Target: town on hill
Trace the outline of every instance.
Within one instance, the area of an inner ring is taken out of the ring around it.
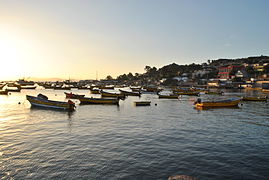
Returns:
[[[116,84],[137,85],[143,86],[148,85],[180,86],[206,86],[213,87],[236,88],[247,86],[254,83],[258,81],[268,81],[269,77],[269,56],[261,56],[251,57],[235,59],[227,59],[209,60],[206,62],[201,64],[197,64],[193,63],[188,65],[179,65],[174,63],[157,69],[156,67],[144,66],[145,73],[141,74],[137,73],[133,74],[131,73],[120,75],[114,80],[109,74],[104,81],[104,82]]]

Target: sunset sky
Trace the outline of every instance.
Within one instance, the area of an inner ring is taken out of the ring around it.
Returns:
[[[51,77],[81,79],[95,79],[97,70],[99,78],[104,78],[108,75],[115,77],[120,74],[131,72],[144,72],[145,65],[160,67],[174,62],[180,64],[198,63],[205,62],[209,59],[246,57],[250,56],[269,55],[269,1],[264,0],[150,0],[45,0],[0,0],[0,59],[1,63],[0,80],[14,80],[24,77]]]

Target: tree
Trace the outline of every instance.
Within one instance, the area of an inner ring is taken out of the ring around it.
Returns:
[[[113,77],[110,75],[109,74],[106,78],[106,80],[113,80]]]
[[[145,69],[146,73],[149,73],[151,69],[151,67],[149,66],[145,66],[144,71]]]

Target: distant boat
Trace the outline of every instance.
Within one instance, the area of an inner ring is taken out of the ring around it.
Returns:
[[[17,84],[13,83],[9,83],[6,88],[7,91],[12,92],[20,92],[21,90],[21,86]]]
[[[151,102],[152,101],[136,101],[134,102],[135,106],[150,106]]]
[[[8,91],[6,90],[0,90],[0,95],[8,95]]]
[[[206,107],[204,108],[209,107],[229,107],[238,106],[238,105],[241,100],[240,98],[233,98],[217,100],[214,100],[202,101],[199,97],[195,103],[195,106],[198,107]]]
[[[102,96],[103,97],[110,97],[121,98],[121,99],[125,98],[125,95],[124,94],[116,93],[106,92],[101,90],[100,93]]]
[[[80,98],[79,99],[81,104],[110,104],[119,105],[119,99],[116,99],[112,98],[114,99],[102,98],[94,98],[82,97]]]
[[[221,92],[209,91],[205,91],[205,94],[212,95],[223,95],[223,94],[222,90]]]
[[[48,100],[48,99],[45,95],[39,94],[37,97],[28,95],[26,95],[26,99],[30,102],[31,106],[35,107],[48,108],[63,110],[66,110],[71,111],[75,110],[75,103],[74,103],[70,100],[67,101],[69,102],[56,101]]]
[[[95,88],[90,90],[91,92],[91,94],[100,94],[100,89]]]
[[[114,89],[114,85],[108,85],[106,86],[100,86],[99,89],[112,89],[110,90]]]
[[[162,99],[178,99],[179,97],[180,96],[176,94],[164,95],[158,94],[159,98]]]
[[[70,93],[64,92],[66,96],[66,98],[77,99],[84,97],[86,95],[73,94],[71,91]]]
[[[242,101],[267,101],[268,98],[266,97],[256,97],[244,96],[243,98],[242,96]]]
[[[67,86],[56,86],[52,89],[57,90],[71,90],[71,87]]]
[[[134,92],[140,92],[142,88],[141,86],[130,86],[130,89]]]
[[[21,89],[36,89],[36,86],[21,86]]]
[[[19,85],[24,86],[34,86],[35,84],[35,82],[33,81],[27,81],[24,79],[18,79],[20,80],[16,81]]]
[[[122,92],[120,93],[126,96],[141,96],[141,93],[140,92],[136,92],[121,90],[121,89],[118,91]]]
[[[195,96],[199,96],[200,93],[198,92],[194,92],[191,91],[187,92],[175,92],[175,94],[180,95],[184,95]]]
[[[157,93],[161,91],[162,89],[159,88],[155,86],[146,86],[142,88],[146,90],[146,92],[157,92]]]

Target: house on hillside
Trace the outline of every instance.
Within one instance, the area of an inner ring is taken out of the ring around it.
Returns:
[[[219,67],[218,78],[224,80],[229,80],[233,79],[237,77],[238,79],[239,77],[242,78],[247,77],[247,72],[246,74],[245,66],[243,65],[226,65],[228,66],[223,66]]]

